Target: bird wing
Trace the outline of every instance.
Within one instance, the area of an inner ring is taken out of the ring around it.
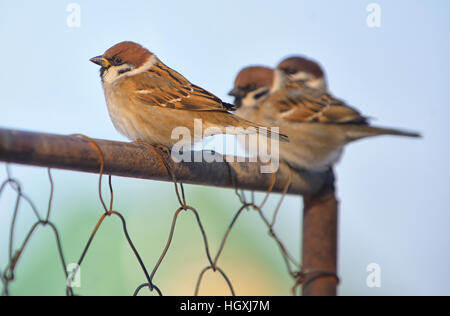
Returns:
[[[276,109],[278,117],[287,120],[301,122],[331,123],[338,124],[367,124],[367,118],[363,116],[355,109],[349,106],[344,102],[335,98],[325,91],[317,89],[304,88],[300,90],[286,89],[274,95],[273,105]]]
[[[218,97],[204,89],[189,82],[185,77],[161,63],[158,63],[148,71],[134,76],[136,87],[136,98],[140,101],[149,105],[175,109],[179,109],[197,111],[230,111],[235,109],[233,105],[224,102]]]

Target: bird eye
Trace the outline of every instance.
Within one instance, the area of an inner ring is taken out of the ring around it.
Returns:
[[[115,65],[119,65],[123,64],[123,60],[119,57],[115,57],[113,61]]]
[[[257,88],[255,84],[251,84],[247,86],[245,90],[249,91],[250,92],[256,90],[256,88]]]
[[[292,68],[286,68],[285,71],[287,74],[292,75],[296,73],[297,71],[296,69]]]

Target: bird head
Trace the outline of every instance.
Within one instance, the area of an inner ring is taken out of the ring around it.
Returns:
[[[262,66],[251,66],[243,69],[237,74],[234,84],[234,88],[228,93],[235,98],[234,103],[237,107],[253,107],[257,105],[268,97],[271,91],[274,81],[274,70],[270,68]]]
[[[306,87],[318,89],[327,89],[327,85],[324,72],[319,64],[316,62],[301,56],[293,56],[288,58],[287,58],[280,62],[277,67],[277,72],[283,76],[287,78],[287,82],[293,82]]]
[[[138,44],[133,42],[126,41],[117,44],[106,50],[104,54],[90,59],[90,61],[100,66],[100,74],[102,81],[111,83],[126,76],[130,76],[149,69],[156,63],[155,59],[156,59],[155,55],[145,48]]]

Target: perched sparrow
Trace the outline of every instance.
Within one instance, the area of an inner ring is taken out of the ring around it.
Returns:
[[[178,140],[171,137],[174,127],[187,127],[194,139],[194,119],[202,119],[202,132],[209,128],[209,136],[228,132],[230,126],[243,128],[254,127],[258,132],[261,128],[255,124],[230,113],[235,109],[233,105],[223,102],[216,96],[200,87],[193,84],[180,74],[162,63],[155,55],[137,43],[129,42],[121,42],[107,50],[102,56],[95,57],[90,60],[101,66],[100,74],[110,116],[116,129],[131,140],[138,140],[171,148]],[[280,134],[280,139],[286,140],[286,136]],[[216,132],[211,133],[211,128],[215,128]],[[236,130],[236,134],[244,132]]]
[[[282,78],[277,82],[284,82],[284,86],[271,87],[273,91],[284,89],[285,93],[290,96],[300,94],[304,96],[303,100],[308,100],[320,106],[316,112],[307,103],[303,103],[303,106],[299,108],[294,105],[296,109],[296,115],[304,116],[306,121],[316,121],[324,123],[362,123],[367,124],[367,118],[363,117],[357,110],[349,106],[344,102],[331,96],[328,91],[325,73],[320,65],[316,62],[301,56],[294,56],[285,59],[279,63],[275,71],[275,76]]]
[[[277,75],[284,77],[288,80],[279,80],[281,84],[285,81],[296,84],[299,86],[304,87],[327,90],[327,84],[324,71],[319,64],[311,60],[304,57],[298,56],[294,56],[287,58],[280,62],[277,67],[277,72],[281,72]]]
[[[277,81],[277,71],[264,67],[249,67],[243,69],[236,77],[234,88],[230,93],[235,99],[235,104],[238,108],[236,113],[246,119],[259,121],[270,126],[279,126],[290,138],[290,144],[280,144],[280,160],[284,161],[293,168],[317,171],[326,171],[340,159],[344,146],[353,141],[368,137],[382,135],[392,135],[414,137],[419,137],[420,135],[394,129],[373,127],[369,125],[368,120],[355,109],[336,99],[322,89],[317,89],[286,84],[285,87],[279,87]]]

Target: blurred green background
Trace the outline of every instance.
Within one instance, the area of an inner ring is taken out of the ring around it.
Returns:
[[[238,219],[219,260],[219,265],[229,277],[238,295],[289,295],[292,281],[289,277],[276,244],[268,235],[267,230],[256,211],[244,211]],[[114,196],[114,209],[124,215],[130,235],[150,273],[167,242],[173,217],[179,205],[175,195],[173,184],[121,178],[113,178]],[[75,293],[83,295],[129,295],[142,283],[146,283],[145,277],[122,232],[122,224],[117,217],[108,217],[101,226],[81,267],[81,288],[74,288]],[[68,264],[77,262],[89,237],[103,210],[97,195],[98,175],[71,175],[61,171],[54,171],[55,193],[51,218],[60,230],[64,253]],[[208,263],[201,233],[193,213],[183,211],[178,218],[172,245],[154,279],[155,284],[162,290],[164,295],[192,295],[200,272]],[[40,227],[26,249],[16,272],[18,278],[10,287],[11,294],[30,295],[62,295],[65,290],[65,279],[59,258],[53,233],[48,227]],[[187,202],[198,210],[207,235],[212,257],[216,253],[226,229],[241,205],[233,190],[193,186],[185,186]],[[289,203],[292,209],[284,209],[279,218],[280,234],[297,258],[299,251],[300,197]],[[201,287],[201,295],[229,295],[229,290],[221,276],[210,271],[205,274]],[[21,241],[32,223],[31,208],[22,200],[19,215],[16,245]],[[32,170],[36,179],[40,178],[40,192],[32,196],[44,216],[50,185],[45,186],[46,174],[43,170]],[[3,210],[13,212],[15,191],[8,187],[5,191],[0,205]],[[268,216],[272,214],[281,195],[273,195],[265,207]],[[109,193],[105,178],[102,195],[108,203]],[[14,173],[30,172],[27,167],[13,167]],[[2,267],[6,261],[5,246],[2,250]],[[23,183],[24,192],[33,183]],[[257,194],[260,201],[264,194]],[[142,295],[149,292],[142,290]]]

